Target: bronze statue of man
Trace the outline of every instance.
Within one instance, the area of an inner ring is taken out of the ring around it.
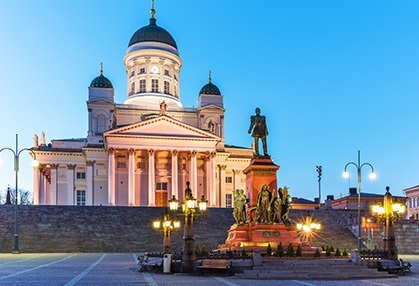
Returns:
[[[261,112],[260,108],[255,108],[256,115],[251,116],[251,121],[250,126],[248,132],[250,135],[251,133],[253,138],[254,136],[254,150],[257,156],[259,155],[259,139],[261,139],[263,147],[263,152],[264,156],[268,156],[266,137],[267,137],[268,133],[267,125],[265,116],[261,116],[260,113]]]

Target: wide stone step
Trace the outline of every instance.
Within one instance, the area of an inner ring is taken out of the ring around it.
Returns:
[[[374,278],[378,279],[385,278],[394,278],[398,275],[389,274],[386,272],[380,272],[375,269],[367,268],[367,265],[355,265],[348,260],[331,259],[325,260],[320,259],[316,260],[271,260],[264,260],[262,266],[254,266],[252,270],[246,270],[242,273],[238,273],[234,276],[238,278],[249,279],[282,279],[286,280],[290,279],[313,280],[320,280],[318,279],[328,280],[367,279]]]

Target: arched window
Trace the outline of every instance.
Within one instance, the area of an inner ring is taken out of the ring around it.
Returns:
[[[106,118],[103,114],[99,114],[97,117],[97,131],[98,133],[102,133],[107,130],[106,122]]]

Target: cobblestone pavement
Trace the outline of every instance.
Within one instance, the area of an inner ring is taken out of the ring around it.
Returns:
[[[101,253],[53,253],[47,254],[0,254],[0,285],[97,285],[105,286],[110,285],[140,285],[163,286],[175,285],[187,286],[198,285],[213,286],[226,285],[230,286],[271,285],[285,285],[295,286],[299,285],[314,286],[343,286],[376,285],[405,286],[419,285],[419,256],[404,255],[400,257],[412,263],[412,273],[393,279],[337,281],[305,281],[289,280],[285,281],[271,280],[251,280],[237,279],[233,276],[229,277],[202,276],[170,274],[155,274],[139,272],[136,263],[137,254]]]

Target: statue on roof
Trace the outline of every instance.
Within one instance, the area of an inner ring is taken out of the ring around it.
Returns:
[[[33,137],[34,142],[34,146],[37,147],[39,145],[38,136],[37,134],[34,134],[34,139]]]
[[[160,103],[160,115],[166,115],[167,105],[164,100]]]
[[[44,131],[42,131],[41,134],[41,138],[40,145],[42,146],[46,146],[45,135]]]

